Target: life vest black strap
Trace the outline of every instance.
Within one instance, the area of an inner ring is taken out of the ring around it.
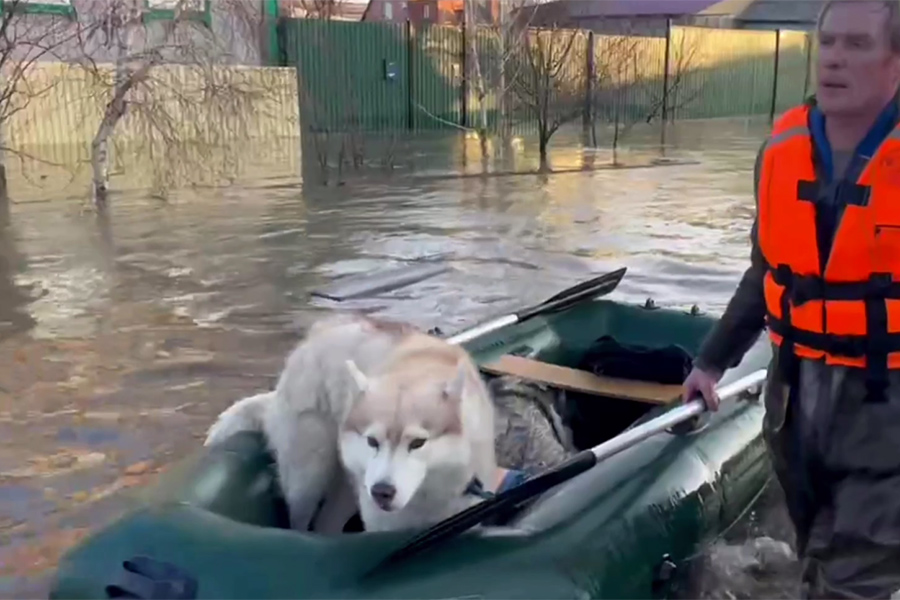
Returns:
[[[767,325],[771,331],[784,339],[791,338],[793,344],[800,345],[819,350],[837,356],[852,358],[869,358],[871,336],[863,335],[845,335],[825,334],[796,328],[771,314],[767,314]],[[884,336],[885,340],[884,345],[888,353],[900,352],[900,333],[889,333]]]
[[[791,382],[796,374],[797,361],[794,349],[796,343],[837,356],[856,358],[866,357],[867,402],[885,402],[888,383],[888,355],[893,352],[900,352],[900,333],[888,332],[887,299],[900,298],[900,284],[894,281],[890,274],[873,274],[867,282],[827,284],[821,277],[795,275],[785,264],[771,270],[774,281],[784,287],[779,301],[781,312],[781,319],[770,313],[767,317],[767,324],[771,330],[782,338],[778,356],[783,376],[789,377]],[[791,318],[791,308],[813,299],[822,300],[847,300],[864,302],[866,318],[866,335],[836,335],[799,329],[793,326]]]
[[[887,303],[885,299],[876,297],[870,297],[865,299],[866,328],[867,334],[866,367],[867,401],[872,402],[887,402],[888,372],[888,355],[890,351],[891,335],[888,331]]]
[[[869,298],[892,299],[900,299],[900,282],[894,281],[890,274],[873,274],[867,281],[859,282],[827,282],[819,276],[799,275],[794,273],[784,264],[770,271],[775,282],[783,287],[788,291],[790,299],[794,306],[800,306],[807,302],[814,300],[835,301],[863,301]]]
[[[777,364],[782,379],[791,386],[797,381],[798,371],[798,361],[794,350],[796,329],[790,325],[792,321],[791,316],[792,305],[791,300],[791,292],[793,288],[793,274],[786,265],[781,265],[773,272],[773,276],[777,273],[776,283],[779,279],[787,283],[780,283],[783,287],[779,300],[782,321],[789,326],[784,328],[783,333],[779,333],[783,340],[779,347]]]

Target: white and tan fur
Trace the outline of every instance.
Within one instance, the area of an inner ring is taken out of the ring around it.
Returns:
[[[473,476],[489,482],[496,471],[493,406],[487,389],[466,351],[406,325],[375,320],[353,314],[341,314],[318,321],[289,356],[275,390],[240,400],[221,414],[208,433],[206,446],[217,444],[238,430],[262,430],[275,457],[281,484],[289,509],[293,529],[336,530],[358,507],[367,531],[416,527],[437,521],[462,508],[464,490]],[[394,486],[392,502],[384,504],[383,484],[375,490],[385,507],[380,507],[371,493],[378,483]],[[427,439],[422,447],[409,451],[411,436]],[[327,499],[331,509],[316,516],[320,503]],[[357,500],[348,506],[347,491],[354,492]],[[378,440],[379,451],[369,445],[368,437]]]
[[[340,438],[341,458],[356,488],[361,516],[368,530],[390,530],[425,526],[448,517],[477,501],[477,497],[465,495],[465,489],[475,476],[489,486],[493,482],[497,469],[494,444],[494,410],[488,391],[475,367],[464,350],[430,336],[414,335],[405,339],[386,362],[368,375],[351,363],[350,367],[363,394],[344,421]]]

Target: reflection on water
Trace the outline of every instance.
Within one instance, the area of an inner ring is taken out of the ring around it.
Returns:
[[[214,415],[235,399],[272,385],[288,349],[314,314],[336,307],[327,300],[309,298],[308,291],[339,276],[395,266],[411,260],[442,255],[453,271],[388,294],[340,304],[451,331],[507,309],[543,299],[576,282],[623,265],[630,271],[613,297],[641,303],[650,295],[658,304],[721,311],[747,262],[749,228],[753,213],[751,174],[754,156],[766,127],[712,122],[679,127],[669,138],[678,142],[665,155],[694,161],[687,165],[482,178],[405,177],[326,188],[293,186],[194,191],[173,197],[169,205],[129,195],[119,198],[105,222],[82,213],[76,204],[52,202],[14,206],[9,224],[0,228],[0,592],[28,594],[30,579],[51,567],[59,551],[120,509],[122,499],[168,463],[198,445]],[[631,161],[660,156],[653,137],[637,138]]]

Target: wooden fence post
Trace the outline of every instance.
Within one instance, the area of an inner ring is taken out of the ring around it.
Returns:
[[[468,31],[467,20],[464,12],[464,16],[461,28],[461,38],[462,46],[460,56],[461,65],[460,70],[461,81],[460,82],[460,102],[461,106],[460,123],[462,127],[468,127],[468,102],[469,90],[468,77],[469,73],[468,54],[469,33]]]
[[[802,100],[805,101],[807,97],[809,90],[811,71],[812,54],[813,46],[813,38],[811,33],[807,33],[805,43],[806,59],[803,92],[803,96]]]
[[[660,145],[664,147],[666,139],[666,131],[668,119],[668,103],[669,81],[670,59],[671,52],[672,24],[671,18],[666,18],[666,26],[665,49],[662,85],[663,85],[662,94],[661,119]]]
[[[589,31],[586,52],[586,73],[585,92],[583,116],[583,130],[586,136],[593,120],[593,89],[595,77],[595,54],[594,47],[595,39],[593,31]]]
[[[407,19],[406,24],[407,52],[407,85],[408,89],[407,108],[408,113],[407,126],[410,131],[415,130],[414,80],[414,59],[415,47],[414,30],[411,20]]]
[[[769,120],[770,124],[774,121],[774,117],[776,112],[777,95],[779,76],[780,50],[781,34],[781,29],[775,29],[775,48],[773,81],[771,99],[771,104],[769,114]]]

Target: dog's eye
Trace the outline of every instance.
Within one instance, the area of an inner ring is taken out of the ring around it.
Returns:
[[[410,441],[409,446],[409,450],[414,450],[420,448],[425,444],[427,440],[423,438],[415,438]]]
[[[377,439],[371,436],[370,436],[368,437],[367,438],[367,442],[369,446],[375,449],[379,449],[379,443]]]

